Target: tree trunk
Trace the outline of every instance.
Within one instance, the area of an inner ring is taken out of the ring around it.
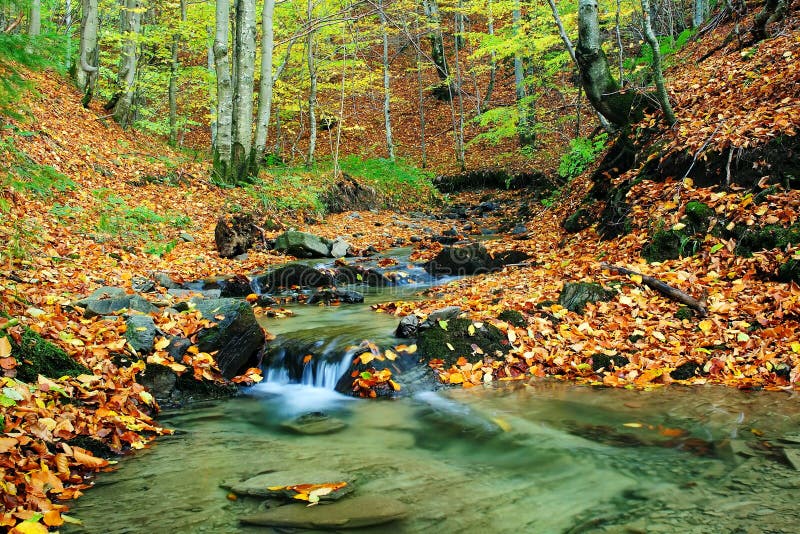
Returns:
[[[654,79],[657,89],[657,96],[666,120],[669,125],[673,125],[677,120],[672,109],[666,89],[662,69],[660,47],[651,25],[649,11],[649,0],[641,0],[643,12],[643,22],[645,37],[653,52],[652,66]]]
[[[314,30],[308,32],[307,43],[307,62],[310,79],[310,86],[308,102],[309,108],[309,124],[310,128],[309,143],[306,165],[310,168],[314,166],[314,161],[317,133],[316,107],[317,101],[317,74],[315,62],[315,39]],[[308,24],[311,25],[313,14],[313,0],[308,0],[307,6]]]
[[[113,105],[113,118],[123,128],[128,128],[132,118],[132,111],[138,62],[138,42],[141,29],[141,22],[143,9],[141,0],[126,0],[121,17],[125,38],[123,46],[118,79],[118,92],[115,96],[116,101]]]
[[[170,128],[169,141],[172,146],[175,146],[177,142],[177,86],[178,74],[180,67],[179,54],[181,43],[181,32],[186,22],[187,18],[186,0],[180,0],[180,13],[181,27],[173,36],[171,48],[171,53],[172,59],[171,64],[169,84],[169,122]]]
[[[217,82],[217,122],[216,143],[214,151],[214,173],[217,179],[223,182],[228,182],[231,165],[232,145],[233,95],[230,68],[230,59],[228,39],[229,27],[230,4],[229,0],[216,0],[216,15],[215,36],[213,48]]]
[[[211,118],[209,126],[212,153],[215,153],[217,137],[217,125],[216,118],[217,112],[215,99],[210,86],[209,89],[209,93],[210,97],[209,102],[209,115]],[[207,70],[209,74],[214,73],[214,52],[213,48],[214,42],[212,26],[207,26],[208,41],[207,52]]]
[[[767,36],[767,26],[784,18],[787,10],[787,0],[766,0],[762,10],[755,16],[752,30],[751,31],[756,41],[764,40]]]
[[[601,34],[599,25],[597,0],[579,0],[579,11],[578,15],[579,37],[576,49],[576,58],[580,72],[581,82],[588,99],[594,108],[610,122],[614,127],[622,127],[630,123],[631,119],[630,114],[633,101],[633,93],[622,92],[619,85],[612,75],[607,58],[601,46]]]
[[[418,90],[418,107],[420,122],[420,136],[421,166],[423,169],[427,167],[427,151],[425,135],[426,124],[424,104],[423,79],[422,74],[422,55],[419,37],[420,33],[419,28],[419,18],[415,12],[414,21],[416,58]]]
[[[444,47],[443,38],[443,34],[441,28],[441,21],[436,0],[423,0],[423,7],[428,23],[431,27],[428,33],[428,37],[431,45],[431,58],[436,68],[436,72],[441,83],[435,88],[434,93],[439,100],[451,100],[454,89],[449,78],[449,74]]]
[[[99,25],[98,14],[98,0],[82,0],[82,8],[81,31],[79,56],[74,67],[74,76],[76,84],[83,94],[82,105],[87,108],[92,98],[97,78],[99,53],[98,48],[98,29]]]
[[[32,0],[30,12],[30,17],[29,21],[28,36],[35,37],[41,34],[41,0]]]
[[[534,143],[535,139],[534,129],[535,125],[534,110],[532,103],[532,95],[528,95],[528,88],[525,81],[525,75],[523,61],[524,59],[520,53],[515,53],[514,60],[515,89],[518,117],[517,128],[518,138],[521,146],[530,146]],[[515,35],[519,35],[520,31],[521,15],[521,11],[520,0],[516,0],[515,4],[515,8],[512,13],[512,17]]]
[[[384,10],[383,0],[379,0],[379,11],[381,23],[383,46],[383,57],[382,55],[383,71],[384,99],[383,104],[386,140],[388,157],[391,161],[395,161],[395,156],[390,115],[390,79],[388,51],[387,19]]]
[[[260,80],[254,152],[254,161],[260,161],[264,157],[271,114],[271,109],[274,79],[272,71],[274,50],[274,38],[273,19],[275,4],[275,0],[265,0],[262,12],[262,26]]]
[[[458,89],[458,108],[459,112],[458,121],[457,135],[455,136],[457,161],[462,172],[466,169],[465,157],[464,134],[464,117],[463,94],[460,89],[462,86],[462,78],[459,57],[459,48],[458,39],[454,39],[454,60],[456,75],[455,85]]]
[[[707,16],[708,8],[708,0],[694,0],[693,13],[693,28],[699,28],[702,24]]]
[[[482,108],[486,108],[489,107],[496,79],[496,53],[494,49],[491,52],[490,63],[489,81],[487,87],[486,94],[483,100]],[[495,35],[494,26],[494,20],[492,12],[492,0],[488,0],[488,17],[487,26],[488,35],[493,36]]]
[[[255,0],[236,0],[236,36],[234,54],[236,69],[236,77],[234,81],[233,117],[232,175],[236,183],[243,183],[253,174],[254,166],[251,159],[252,154],[253,116],[253,98],[256,43]]]

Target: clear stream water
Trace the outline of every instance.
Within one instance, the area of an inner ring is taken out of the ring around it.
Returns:
[[[237,519],[258,509],[257,499],[228,500],[220,483],[240,480],[267,471],[297,468],[341,472],[354,480],[355,494],[388,496],[408,504],[411,512],[408,519],[359,532],[544,532],[698,532],[800,532],[800,473],[787,462],[783,449],[800,450],[800,398],[790,393],[745,392],[715,387],[674,387],[645,392],[584,387],[550,381],[514,382],[464,390],[421,391],[393,402],[350,399],[313,383],[291,384],[275,369],[267,382],[256,386],[243,397],[162,414],[161,423],[176,430],[176,435],[159,439],[151,447],[121,460],[115,471],[99,475],[95,487],[74,503],[70,514],[83,521],[83,526],[61,529],[66,532],[111,533],[198,533],[291,532],[295,530],[241,526]],[[317,340],[331,356],[326,371],[332,372],[347,346],[368,338],[380,343],[390,341],[397,319],[369,311],[368,302],[399,297],[372,290],[366,304],[335,307],[297,306],[295,318],[270,321],[266,327],[284,339]],[[347,423],[345,430],[329,435],[299,435],[286,430],[281,423],[311,411],[323,411]]]

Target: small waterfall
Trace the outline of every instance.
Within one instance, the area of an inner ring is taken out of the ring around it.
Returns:
[[[309,343],[298,340],[276,340],[277,348],[272,352],[268,366],[264,374],[266,383],[281,384],[298,384],[325,389],[334,390],[340,380],[350,369],[355,354],[361,350],[359,346],[345,345],[339,336],[331,339],[322,341],[316,341]]]

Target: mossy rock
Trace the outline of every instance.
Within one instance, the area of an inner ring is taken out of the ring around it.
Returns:
[[[527,326],[527,321],[522,313],[516,310],[507,309],[503,311],[498,315],[498,319],[499,319],[517,327],[522,327]]]
[[[650,263],[694,255],[700,247],[701,242],[683,232],[674,230],[659,230],[654,233],[649,242],[642,248],[641,255]]]
[[[792,258],[790,259],[779,267],[777,279],[783,282],[800,282],[800,260]]]
[[[796,224],[789,227],[784,227],[777,225],[766,225],[762,227],[754,226],[743,229],[738,237],[737,244],[734,252],[738,255],[746,257],[751,257],[753,253],[763,250],[770,250],[776,248],[784,248],[790,244],[800,243],[800,224]]]
[[[23,333],[20,344],[11,339],[12,353],[20,363],[17,368],[17,378],[25,382],[32,382],[36,380],[39,374],[52,378],[58,378],[65,375],[74,376],[81,374],[91,374],[90,370],[74,361],[63,349],[44,339],[38,333],[26,328]]]
[[[587,208],[579,208],[577,211],[565,219],[562,224],[563,229],[570,233],[576,233],[590,227],[594,221],[592,213]]]
[[[670,377],[675,380],[686,380],[702,373],[702,366],[698,363],[694,361],[690,361],[679,366],[670,373]]]
[[[685,218],[684,222],[687,226],[687,233],[694,234],[705,234],[708,230],[712,218],[714,217],[715,213],[711,208],[702,202],[690,201],[685,205]]]
[[[487,323],[482,323],[480,327],[475,327],[472,320],[455,318],[445,321],[440,321],[432,327],[421,332],[417,341],[419,351],[425,360],[440,359],[444,361],[446,366],[452,365],[462,356],[473,361],[481,358],[475,355],[474,345],[480,348],[486,356],[496,356],[498,352],[504,356],[511,348],[505,335],[496,327]],[[443,324],[446,329],[442,328]],[[474,330],[470,329],[471,325]]]
[[[694,311],[687,306],[681,306],[674,314],[677,319],[684,320],[691,320],[694,316]]]
[[[619,355],[608,356],[602,353],[597,353],[592,355],[592,369],[596,372],[603,368],[607,371],[610,371],[614,368],[620,368],[626,366],[630,361],[627,357]]]
[[[579,282],[577,283],[565,283],[558,300],[558,304],[571,311],[578,313],[582,313],[586,304],[591,302],[606,301],[610,300],[616,295],[616,291],[604,289],[601,285],[596,283]]]

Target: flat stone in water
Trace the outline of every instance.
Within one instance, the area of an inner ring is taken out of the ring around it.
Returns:
[[[319,484],[332,483],[344,481],[349,483],[341,489],[320,497],[321,500],[335,500],[352,491],[352,478],[340,472],[315,470],[311,469],[305,470],[301,469],[296,470],[278,471],[261,474],[243,481],[232,484],[229,489],[236,494],[257,497],[273,497],[277,498],[284,497],[290,498],[294,493],[281,490],[269,490],[270,487],[278,487],[293,486],[303,484]]]
[[[299,434],[310,435],[331,434],[342,430],[348,426],[344,421],[318,412],[301,415],[294,419],[282,423],[281,426]]]
[[[404,518],[408,512],[407,506],[400,501],[380,496],[362,496],[344,500],[331,504],[322,504],[310,507],[300,504],[292,504],[279,507],[247,517],[241,518],[241,522],[248,524],[282,527],[329,529],[356,528],[379,525]]]

